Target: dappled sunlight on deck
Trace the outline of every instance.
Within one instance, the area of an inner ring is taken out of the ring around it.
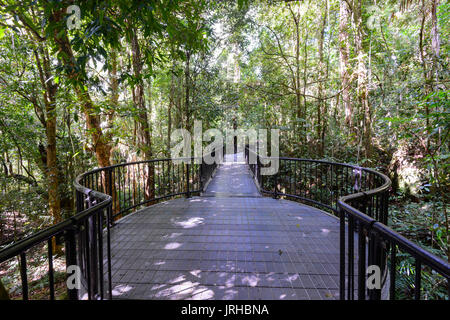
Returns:
[[[261,197],[245,165],[234,163],[219,167],[215,177],[208,186],[206,197],[181,198],[165,202],[143,209],[120,220],[111,232],[113,281],[113,297],[117,299],[229,299],[334,299],[338,298],[339,258],[339,220],[314,208],[290,201]],[[242,182],[234,186],[240,188],[236,197],[231,194],[223,196],[231,191],[225,182],[230,175]],[[234,168],[230,173],[223,171],[224,167]],[[211,196],[211,191],[218,191],[219,196]],[[245,197],[245,192],[251,196]]]

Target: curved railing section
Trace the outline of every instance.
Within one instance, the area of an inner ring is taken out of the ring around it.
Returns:
[[[124,216],[143,206],[153,204],[161,200],[183,195],[189,197],[193,194],[201,192],[206,182],[210,177],[216,164],[209,165],[200,160],[184,158],[174,159],[166,158],[135,162],[123,163],[90,171],[79,176],[76,180],[75,185],[77,192],[77,211],[83,211],[89,199],[83,199],[82,195],[88,190],[94,190],[110,196],[113,202],[112,221]]]
[[[442,287],[447,287],[447,300],[448,296],[450,271],[448,263],[400,235],[388,227],[388,205],[391,182],[387,176],[374,170],[353,165],[320,160],[302,159],[282,157],[278,158],[263,157],[253,151],[247,146],[245,150],[245,157],[261,192],[277,198],[281,197],[307,203],[334,213],[340,220],[340,298],[350,300],[357,299],[380,299],[388,298],[393,300],[397,298],[398,271],[404,267],[405,261],[413,260],[413,277],[414,299],[427,298],[421,295],[423,271],[437,274]],[[279,172],[269,176],[261,175],[261,170],[269,160],[279,160]],[[370,275],[379,274],[379,283]],[[375,282],[367,285],[368,280]]]
[[[47,249],[47,261],[49,297],[53,301],[55,297],[54,254],[64,253],[67,273],[68,298],[73,300],[82,299],[112,299],[110,229],[116,220],[144,206],[149,206],[161,200],[183,195],[189,197],[193,194],[201,192],[214,171],[216,164],[207,164],[194,158],[160,159],[119,164],[89,171],[78,176],[75,181],[77,213],[73,217],[21,240],[0,251],[0,263],[19,257],[23,300],[28,300],[29,294],[27,260],[27,251]]]

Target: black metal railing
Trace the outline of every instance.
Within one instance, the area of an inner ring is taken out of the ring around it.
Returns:
[[[245,157],[261,192],[277,198],[281,196],[316,206],[333,213],[340,218],[340,299],[379,299],[383,298],[396,299],[397,275],[400,268],[398,256],[400,251],[404,262],[404,255],[414,259],[414,299],[421,299],[421,274],[424,269],[441,277],[449,291],[449,264],[400,235],[388,227],[388,204],[391,181],[387,176],[374,170],[357,166],[320,160],[302,159],[282,157],[278,158],[262,157],[247,146],[245,147]],[[389,283],[388,295],[382,295],[382,288],[372,287],[368,288],[366,284],[369,277],[367,271],[369,266],[378,266],[381,277],[381,285]],[[279,171],[273,175],[262,175],[261,171],[270,159],[279,161]]]
[[[108,167],[95,169],[78,176],[75,181],[77,214],[73,217],[21,240],[0,251],[0,263],[19,257],[22,289],[22,299],[29,300],[27,257],[28,252],[39,247],[43,244],[47,246],[47,260],[49,296],[51,300],[55,299],[55,287],[53,258],[56,244],[65,254],[66,271],[71,265],[79,269],[79,286],[67,284],[68,298],[73,300],[80,299],[108,299],[112,298],[111,265],[110,228],[114,226],[114,221],[144,206],[148,206],[161,200],[183,195],[189,197],[193,194],[201,192],[206,183],[211,176],[217,164],[206,164],[202,159],[198,162],[196,158],[184,159],[159,159],[119,164]],[[68,273],[67,277],[69,282],[72,275]]]
[[[208,178],[208,174],[214,169],[214,165],[207,165],[204,163],[186,163],[188,159],[184,162],[180,159],[174,160],[168,158],[119,164],[108,167],[100,168],[85,173],[77,179],[78,185],[109,195],[113,200],[113,210],[112,221],[138,209],[143,206],[152,204],[164,199],[170,198],[183,195],[190,197],[194,193],[199,193]],[[83,202],[77,201],[77,211],[84,211]]]
[[[73,281],[68,287],[68,299],[79,299],[79,284],[91,289],[86,292],[89,299],[104,299],[106,295],[104,276],[103,250],[104,246],[104,236],[106,232],[107,243],[109,244],[109,233],[112,199],[107,195],[83,188],[79,197],[87,202],[87,208],[69,219],[36,233],[17,242],[0,251],[0,263],[19,257],[19,265],[23,300],[29,300],[29,295],[27,257],[28,253],[34,249],[46,246],[47,252],[47,265],[49,296],[50,301],[55,299],[55,279],[54,256],[64,251],[66,268],[83,265],[89,272],[84,276],[75,270],[67,276],[74,277]],[[108,291],[111,295],[111,264],[107,263],[106,270],[109,277]],[[108,244],[106,253],[109,263],[110,249]],[[82,253],[81,260],[77,260],[77,253]]]
[[[369,299],[378,300],[385,297],[395,301],[398,296],[399,283],[398,277],[405,277],[405,272],[398,274],[408,260],[413,260],[411,268],[406,271],[406,278],[410,283],[409,288],[413,290],[412,294],[405,293],[406,299],[410,295],[417,300],[427,298],[422,294],[423,288],[422,276],[425,270],[427,275],[432,275],[434,286],[426,291],[437,291],[443,286],[444,295],[439,298],[449,299],[450,293],[450,271],[449,264],[391,229],[385,224],[373,218],[367,214],[369,206],[373,205],[373,194],[381,191],[382,187],[366,192],[360,192],[339,198],[340,230],[340,272],[341,276],[340,283],[340,293],[341,299]],[[369,287],[367,283],[368,276],[367,274],[368,266],[378,266],[383,279],[389,278],[387,294],[383,296],[382,289]],[[355,255],[358,257],[357,266],[354,266]],[[345,253],[347,253],[347,261],[345,261]]]
[[[77,191],[81,186],[109,195],[113,200],[113,212],[111,221],[124,216],[134,210],[146,205],[150,205],[164,199],[171,198],[183,195],[190,197],[191,195],[200,193],[216,167],[216,163],[210,164],[206,164],[203,159],[171,159],[167,158],[118,164],[109,167],[99,168],[85,173],[77,178]],[[84,211],[83,202],[77,201],[77,211]]]

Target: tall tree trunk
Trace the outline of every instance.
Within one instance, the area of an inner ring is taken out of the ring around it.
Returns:
[[[301,46],[300,37],[299,13],[295,14],[291,11],[292,16],[294,20],[295,26],[295,59],[296,65],[295,72],[295,76],[293,84],[295,91],[296,100],[297,120],[296,122],[298,129],[297,131],[298,135],[295,139],[303,139],[304,135],[304,130],[303,121],[298,123],[299,120],[305,120],[305,115],[302,114],[301,98],[302,98],[300,87],[300,74],[301,70],[300,61],[300,44]]]
[[[191,113],[190,106],[190,59],[191,55],[190,50],[186,50],[186,54],[185,73],[185,128],[189,133],[191,128],[190,123],[190,111]]]
[[[321,158],[324,154],[324,144],[323,137],[324,130],[321,117],[325,108],[324,107],[324,86],[323,86],[325,74],[325,67],[323,49],[324,51],[324,41],[325,29],[327,21],[327,14],[328,0],[324,0],[324,7],[322,17],[322,25],[320,30],[318,47],[319,59],[319,69],[318,78],[319,82],[318,89],[318,94],[317,117],[317,139],[319,143],[319,149],[318,153]],[[326,117],[325,113],[323,117]]]
[[[357,0],[354,4],[354,10],[353,15],[356,28],[355,37],[355,48],[357,56],[358,66],[358,95],[360,111],[363,115],[363,124],[364,128],[363,137],[363,142],[365,154],[365,158],[367,159],[371,157],[371,126],[372,122],[370,105],[368,99],[368,87],[367,70],[364,57],[365,53],[363,46],[363,35],[362,12],[362,5],[361,7],[362,0]]]
[[[187,49],[186,52],[185,74],[185,129],[189,132],[191,132],[191,126],[190,117],[191,113],[190,98],[190,86],[191,88],[190,79],[190,61],[191,53],[189,49]],[[184,190],[187,190],[187,185],[191,182],[187,179],[186,178],[184,186]],[[184,170],[188,170],[186,165]]]
[[[115,114],[115,110],[118,106],[119,94],[119,87],[117,71],[118,67],[117,52],[115,49],[112,49],[110,55],[111,64],[110,77],[110,88],[111,92],[110,101],[110,108],[108,111],[108,125],[109,133],[111,133]]]
[[[304,120],[302,123],[302,133],[304,133],[305,138],[305,146],[308,141],[307,140],[307,136],[309,135],[306,135],[305,123],[307,115],[307,105],[306,92],[308,77],[307,69],[308,63],[308,52],[307,48],[308,38],[308,33],[306,33],[304,39],[304,58],[303,79],[303,91],[302,93],[304,105],[303,112],[305,122]]]
[[[132,60],[134,76],[136,83],[134,87],[134,94],[133,96],[135,105],[138,110],[138,146],[143,152],[146,160],[151,160],[152,158],[151,129],[149,123],[147,110],[145,101],[144,84],[142,77],[142,59],[140,46],[138,40],[137,30],[135,28],[132,32],[131,47],[132,45]],[[146,200],[152,199],[155,197],[154,178],[154,172],[155,168],[153,163],[149,163],[146,181],[145,196]]]
[[[73,51],[65,29],[56,28],[53,33],[53,39],[60,52],[58,56],[65,68],[67,76],[73,85],[73,88],[80,104],[85,115],[88,130],[91,134],[93,149],[100,167],[105,167],[110,165],[110,154],[111,148],[102,131],[100,117],[98,116],[88,90],[87,81],[86,77],[79,71]],[[63,9],[56,11],[51,15],[50,19],[58,23],[62,24],[65,16],[65,12]]]
[[[440,66],[439,68],[440,60],[440,38],[438,29],[437,8],[439,4],[439,0],[432,0],[431,7],[431,35],[432,57],[432,74],[431,78],[433,79],[433,83],[432,87],[434,91],[439,91],[439,78]],[[439,130],[436,141],[440,146],[441,136],[442,132],[440,127]],[[439,109],[438,104],[436,104],[436,112],[444,111]]]
[[[350,98],[349,87],[350,82],[349,75],[350,71],[349,58],[349,36],[348,32],[349,14],[349,10],[348,5],[346,0],[340,0],[339,30],[339,43],[340,75],[342,86],[341,88],[342,92],[342,99],[343,107],[345,114],[345,123],[350,130],[352,127],[353,115],[353,111]]]
[[[43,88],[43,99],[45,107],[45,128],[47,144],[46,149],[46,172],[48,183],[48,193],[49,212],[53,219],[55,224],[62,220],[61,213],[61,202],[59,194],[59,173],[57,157],[56,138],[57,125],[56,102],[56,95],[58,86],[53,82],[48,54],[46,53],[44,48],[41,46],[36,50],[34,51],[36,62],[38,68],[40,81]]]
[[[440,39],[438,29],[437,12],[437,8],[439,4],[439,0],[432,0],[431,7],[431,41],[432,51],[433,63],[432,72],[435,84],[434,86],[436,90],[437,83],[439,79],[439,69],[440,47]]]
[[[421,13],[422,13],[421,26],[419,34],[419,48],[420,58],[422,66],[424,80],[425,84],[424,89],[425,87],[425,95],[428,95],[432,91],[432,87],[431,82],[432,75],[428,67],[427,62],[425,59],[425,53],[424,42],[425,34],[424,36],[427,13],[426,3],[425,0],[422,0]],[[429,114],[429,108],[428,103],[425,103],[425,115],[426,113],[425,123],[426,131],[430,133]],[[431,148],[430,147],[430,141],[427,135],[426,142],[427,149]]]
[[[111,92],[110,99],[110,104],[107,116],[108,130],[105,134],[110,142],[113,137],[113,130],[114,120],[119,103],[119,85],[117,72],[118,70],[118,62],[117,51],[114,49],[112,49],[109,57],[111,61],[110,77],[110,88]],[[111,195],[113,202],[113,213],[120,212],[120,201],[118,197],[116,187],[114,182],[111,187]],[[111,180],[115,181],[114,176]]]
[[[168,146],[167,151],[169,155],[170,153],[171,143],[172,123],[172,111],[174,103],[175,95],[175,91],[174,93],[175,88],[174,79],[174,63],[173,61],[171,72],[170,92],[169,95],[168,116]]]
[[[182,82],[181,77],[175,75],[174,101],[174,108],[175,106],[174,115],[174,125],[173,123],[174,128],[178,128],[182,127],[183,123],[182,125],[183,120],[181,115],[182,111],[182,91],[183,93],[182,86]]]
[[[138,139],[139,137],[138,146],[144,153],[146,160],[150,160],[152,158],[152,154],[150,128],[148,120],[148,115],[145,100],[144,82],[142,79],[142,60],[140,47],[137,36],[136,31],[137,30],[133,30],[132,43],[132,59],[134,76],[136,83],[134,87],[135,92],[134,97],[134,103],[138,110],[139,115],[138,120]]]

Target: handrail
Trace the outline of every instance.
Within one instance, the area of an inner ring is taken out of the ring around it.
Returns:
[[[286,157],[263,157],[251,150],[247,144],[245,151],[246,160],[261,191],[276,198],[281,196],[307,202],[330,210],[340,218],[340,299],[354,299],[356,292],[359,299],[381,299],[381,288],[371,289],[366,289],[367,269],[369,265],[378,265],[385,276],[389,273],[389,299],[396,299],[397,250],[400,249],[414,258],[416,262],[415,282],[415,298],[420,300],[422,265],[427,266],[447,279],[447,287],[450,291],[449,281],[450,273],[449,264],[391,229],[387,226],[388,210],[388,199],[391,182],[387,176],[374,170],[353,165],[320,160]],[[281,169],[272,177],[263,177],[260,172],[263,160],[279,160]],[[314,184],[315,189],[325,181],[325,188],[330,188],[328,179],[331,179],[331,192],[324,199],[322,190],[311,195]],[[358,283],[356,289],[354,283],[354,275],[355,245],[357,245]],[[295,187],[300,182],[309,185],[309,194]],[[256,163],[249,163],[250,153],[256,159]],[[350,180],[348,176],[350,168],[352,171]],[[387,261],[390,265],[387,273]],[[307,164],[298,166],[302,162]],[[283,187],[286,191],[280,191]]]

